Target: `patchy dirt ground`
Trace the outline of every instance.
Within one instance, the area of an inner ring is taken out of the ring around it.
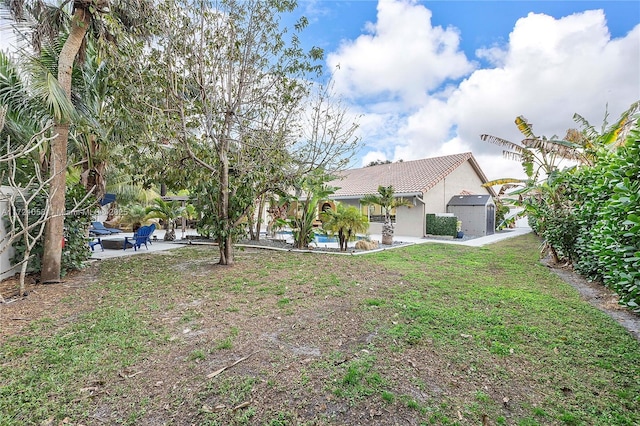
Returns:
[[[223,270],[208,258],[196,258],[179,265],[181,280],[160,308],[149,305],[147,314],[165,330],[167,340],[153,343],[153,355],[118,373],[116,377],[97,377],[79,385],[84,399],[93,401],[83,425],[127,424],[162,425],[221,424],[333,424],[330,419],[338,418],[343,425],[419,425],[422,417],[411,407],[411,403],[426,403],[432,399],[451,401],[463,395],[471,400],[479,394],[464,388],[482,389],[483,398],[497,401],[501,416],[518,418],[517,408],[509,401],[524,401],[533,406],[539,402],[530,395],[545,395],[544,383],[539,384],[540,389],[531,389],[531,383],[510,382],[507,395],[502,377],[489,375],[470,364],[443,364],[441,354],[428,346],[384,353],[384,362],[394,366],[385,373],[398,385],[397,394],[411,396],[411,401],[391,403],[382,399],[363,399],[354,410],[346,397],[339,398],[331,384],[336,369],[344,368],[342,381],[352,370],[375,382],[376,376],[368,367],[371,355],[365,347],[377,337],[375,302],[363,311],[362,301],[385,294],[387,282],[402,282],[402,276],[383,268],[375,270],[352,270],[343,256],[323,257],[323,262],[313,266],[335,271],[336,281],[351,282],[347,292],[331,283],[308,285],[298,282],[295,315],[286,314],[288,301],[276,291],[263,292],[260,288],[246,288],[240,282],[238,292],[189,294],[193,282],[213,283]],[[0,306],[0,342],[42,317],[63,323],[101,304],[101,291],[87,292],[86,288],[98,280],[101,264],[92,264],[88,269],[67,276],[62,284],[40,286],[30,279],[27,298],[15,298],[16,283],[5,280],[0,289],[8,302]],[[615,296],[602,287],[584,280],[568,270],[554,269],[558,275],[575,287],[588,299],[599,302],[597,306],[617,319],[638,337],[640,318],[629,316],[616,304]],[[248,249],[239,253],[235,270],[255,270],[261,256],[286,256],[283,252],[271,255],[260,249]],[[464,424],[497,424],[484,413],[469,413],[460,408],[455,419]],[[286,286],[294,284],[283,281],[296,275],[290,268],[286,270],[269,270],[268,282]],[[318,309],[318,294],[323,298],[322,309]],[[172,256],[166,252],[147,256]],[[514,368],[506,363],[501,367],[506,370]],[[410,378],[421,377],[420,383]]]
[[[30,322],[46,316],[53,319],[68,317],[74,313],[68,310],[76,310],[77,306],[58,303],[68,296],[80,296],[84,294],[81,290],[97,279],[98,264],[95,262],[82,271],[75,272],[65,277],[62,284],[48,285],[37,284],[36,277],[31,276],[27,277],[26,289],[28,295],[24,297],[18,297],[18,283],[17,278],[8,279],[0,282],[0,295],[5,299],[5,303],[0,305],[0,340],[17,333]],[[570,267],[554,265],[548,257],[541,261],[564,281],[572,286],[591,304],[609,315],[624,327],[640,341],[640,316],[635,315],[619,304],[617,295],[599,283],[589,281],[574,272]],[[82,304],[87,309],[91,304]],[[88,303],[92,302],[84,299]]]
[[[78,306],[60,303],[64,299],[71,296],[78,297],[87,303],[86,308],[91,307],[91,301],[86,298],[82,290],[96,280],[98,265],[95,263],[82,271],[73,272],[65,277],[62,283],[42,285],[37,282],[37,277],[28,276],[25,281],[27,296],[23,297],[18,297],[19,282],[17,278],[12,278],[0,282],[0,294],[5,299],[5,303],[0,303],[0,341],[9,336],[19,333],[21,329],[31,322],[45,317],[53,319],[65,318],[77,313]]]

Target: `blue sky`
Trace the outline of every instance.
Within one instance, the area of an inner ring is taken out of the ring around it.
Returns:
[[[514,119],[521,114],[534,124],[534,131],[541,136],[563,136],[567,129],[577,127],[572,118],[574,113],[580,114],[597,128],[601,127],[607,110],[611,122],[640,97],[640,1],[522,1],[300,0],[296,15],[306,15],[310,23],[301,36],[305,47],[318,46],[325,50],[326,66],[336,90],[359,120],[364,147],[353,166],[358,167],[373,160],[407,160],[472,151],[490,179],[522,175],[518,164],[502,158],[501,148],[480,141],[479,134],[487,133],[517,142],[523,139],[514,124]]]

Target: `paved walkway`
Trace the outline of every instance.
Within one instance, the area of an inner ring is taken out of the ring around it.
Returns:
[[[176,237],[180,239],[173,242],[167,242],[163,241],[164,235],[164,230],[157,230],[154,234],[157,238],[148,248],[142,247],[135,252],[133,248],[121,249],[104,249],[102,252],[98,246],[96,246],[91,258],[93,260],[101,260],[160,251],[164,251],[181,247],[187,244],[186,235],[198,235],[195,230],[189,229],[183,236],[180,230],[176,230]],[[420,244],[429,243],[462,245],[475,247],[479,247],[494,243],[502,240],[515,237],[526,234],[531,232],[531,228],[523,226],[498,232],[492,235],[467,240],[449,239],[436,239],[401,236],[398,235],[394,236],[394,241],[415,244]],[[102,238],[102,240],[124,240],[125,236],[131,237],[133,233],[122,233]],[[338,247],[337,243],[321,243],[321,245],[329,247]],[[371,239],[381,241],[381,235],[372,234]]]

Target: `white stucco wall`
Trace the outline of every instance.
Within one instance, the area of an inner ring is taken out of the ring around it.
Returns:
[[[396,222],[393,234],[401,236],[422,237],[425,235],[425,215],[424,206],[419,201],[415,207],[399,207],[396,211]]]
[[[489,190],[481,186],[482,182],[469,162],[467,161],[442,180],[425,195],[425,213],[445,213],[447,204],[452,197],[459,194],[465,190],[473,194],[490,194]]]

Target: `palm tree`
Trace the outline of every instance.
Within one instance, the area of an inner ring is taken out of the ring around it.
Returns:
[[[152,204],[146,208],[147,218],[157,218],[163,220],[165,232],[164,241],[171,241],[175,240],[175,220],[185,214],[185,208],[181,207],[177,201],[166,201],[161,198],[157,198],[153,200]]]
[[[290,226],[294,240],[294,247],[301,249],[307,248],[314,238],[314,223],[318,217],[318,205],[321,201],[326,200],[328,196],[335,192],[335,188],[324,184],[333,178],[320,169],[316,169],[304,177],[294,184],[296,191],[296,195],[281,193],[281,205],[290,205],[294,206],[294,210],[290,216],[285,220],[279,219],[275,222],[285,226]]]
[[[126,213],[120,217],[120,223],[124,225],[131,226],[134,233],[146,222],[147,218],[147,212],[145,207],[137,203],[131,203],[125,207]]]
[[[346,206],[342,204],[338,204],[335,211],[331,209],[324,211],[321,215],[323,223],[322,227],[331,235],[338,235],[340,251],[346,251],[348,241],[352,240],[358,234],[367,232],[369,225],[367,218],[363,216],[359,209],[354,206]]]
[[[394,190],[392,186],[378,186],[378,194],[372,194],[366,195],[359,201],[363,205],[377,205],[381,206],[385,214],[385,221],[382,228],[382,244],[389,245],[393,244],[393,238],[394,230],[391,218],[391,210],[398,207],[404,206],[411,207],[412,205],[409,201],[403,198],[396,198],[394,194]]]
[[[69,32],[58,57],[56,79],[50,79],[51,96],[49,98],[53,111],[55,125],[54,132],[57,136],[51,143],[50,152],[49,167],[52,215],[48,222],[45,233],[45,245],[41,278],[43,282],[60,282],[62,247],[64,224],[67,157],[67,150],[70,126],[73,120],[73,114],[66,114],[56,105],[63,105],[71,101],[72,72],[75,60],[82,56],[82,49],[85,44],[85,37],[91,28],[98,33],[100,25],[104,37],[107,26],[101,26],[100,15],[108,13],[114,18],[109,20],[110,24],[115,24],[121,29],[133,29],[138,32],[145,27],[139,25],[141,20],[147,20],[153,10],[153,1],[141,1],[137,2],[100,0],[64,0],[60,6],[54,6],[38,0],[24,1],[5,1],[15,20],[23,23],[27,15],[31,15],[38,24],[33,30],[34,49],[39,52],[43,39],[56,40],[62,33]]]

